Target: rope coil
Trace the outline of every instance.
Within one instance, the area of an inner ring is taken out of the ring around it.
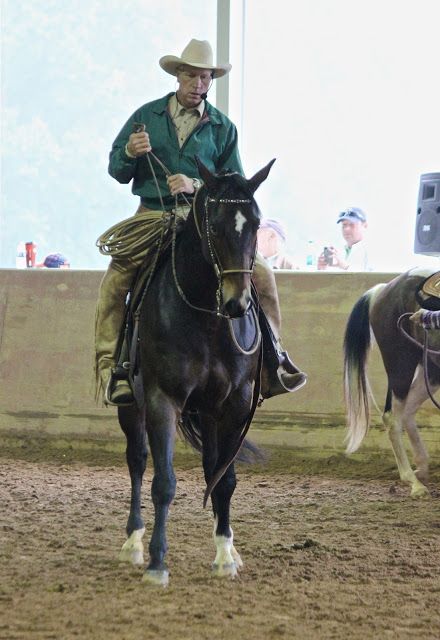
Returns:
[[[163,226],[169,223],[170,214],[162,211],[145,211],[137,213],[135,216],[123,220],[115,224],[97,238],[96,244],[101,254],[117,259],[136,261],[146,255],[160,240]]]

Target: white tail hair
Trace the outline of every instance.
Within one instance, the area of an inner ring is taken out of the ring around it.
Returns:
[[[369,320],[372,307],[377,296],[386,285],[381,283],[375,286],[364,293],[354,306],[347,322],[344,341],[344,394],[346,410],[346,424],[347,428],[346,441],[346,453],[354,453],[360,446],[369,429],[370,417],[369,396],[371,392],[366,370],[369,352],[373,335]]]

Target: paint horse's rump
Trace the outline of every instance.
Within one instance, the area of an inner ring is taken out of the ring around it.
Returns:
[[[126,529],[128,538],[121,551],[121,559],[142,564],[144,523],[141,514],[141,485],[147,457],[147,438],[155,470],[151,490],[155,513],[154,525],[149,547],[150,559],[143,578],[150,583],[166,585],[169,580],[165,558],[167,549],[166,524],[169,506],[174,497],[176,481],[173,469],[173,452],[176,427],[180,422],[184,437],[201,451],[206,487],[205,501],[210,495],[215,519],[214,537],[217,551],[213,566],[214,574],[234,576],[241,565],[241,560],[233,545],[233,536],[229,521],[230,502],[236,483],[233,459],[241,446],[258,397],[260,350],[240,351],[232,339],[227,317],[243,317],[251,303],[251,278],[255,256],[260,213],[253,195],[268,174],[273,161],[249,180],[237,174],[212,175],[200,162],[199,167],[204,184],[198,192],[188,219],[173,241],[170,259],[161,263],[144,296],[139,322],[140,360],[145,401],[143,407],[120,407],[119,420],[127,439],[127,457],[132,487],[131,507]]]
[[[415,421],[416,411],[428,397],[422,365],[423,349],[407,338],[398,327],[398,320],[403,313],[415,313],[420,307],[416,300],[416,292],[430,272],[419,270],[412,270],[397,277],[387,284],[378,285],[365,293],[354,306],[347,322],[344,341],[344,390],[347,414],[347,451],[351,453],[357,450],[368,430],[370,420],[369,411],[368,382],[366,374],[367,359],[371,344],[370,333],[371,328],[380,351],[387,375],[388,387],[384,412],[382,418],[388,432],[401,480],[410,484],[412,497],[428,496],[428,490],[425,484],[428,478],[428,456]],[[429,384],[434,392],[440,385],[440,356],[429,352]],[[416,324],[405,318],[404,328],[419,344],[423,344],[423,330]],[[403,429],[407,432],[413,450],[416,472],[410,465],[402,438]],[[440,331],[431,331],[429,338],[430,347],[434,350],[440,349]]]

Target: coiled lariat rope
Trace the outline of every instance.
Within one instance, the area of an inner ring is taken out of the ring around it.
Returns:
[[[171,238],[163,239],[163,229],[169,223],[170,215],[165,209],[157,178],[150,157],[152,156],[167,176],[171,175],[169,169],[151,152],[146,154],[161,204],[161,211],[142,211],[117,223],[100,235],[95,243],[101,254],[109,256],[117,260],[140,261],[146,258],[150,251],[156,246],[159,254],[169,243]],[[187,205],[192,206],[184,194],[176,194],[175,199],[175,207],[178,208],[178,196],[181,196]]]

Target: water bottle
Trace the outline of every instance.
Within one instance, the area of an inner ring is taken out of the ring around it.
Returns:
[[[26,255],[26,266],[31,268],[35,267],[36,261],[36,252],[37,248],[34,242],[27,242],[25,243]]]
[[[26,246],[24,241],[20,241],[17,246],[16,255],[16,268],[19,269],[24,269],[27,267],[26,256]]]
[[[307,269],[311,270],[316,269],[317,264],[316,259],[316,255],[315,244],[313,240],[308,240],[307,246],[306,259],[306,269]]]

